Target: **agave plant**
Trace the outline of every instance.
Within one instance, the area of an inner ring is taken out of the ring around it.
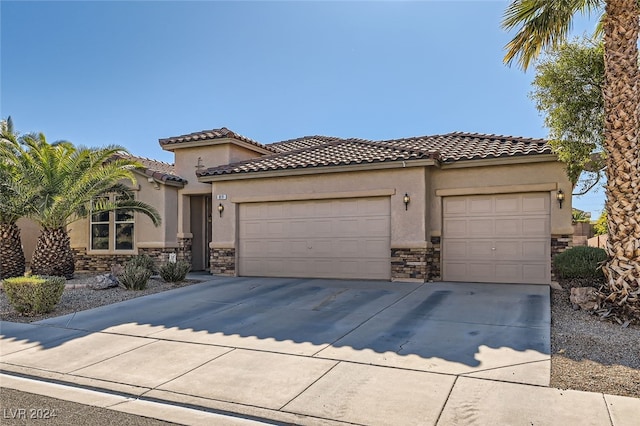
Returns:
[[[88,216],[93,198],[115,192],[121,194],[116,201],[101,201],[93,205],[93,213],[118,209],[139,212],[149,217],[156,226],[160,226],[161,218],[155,208],[133,198],[131,190],[121,182],[128,181],[135,185],[133,169],[141,165],[127,157],[119,154],[126,154],[126,149],[115,145],[102,148],[77,147],[66,141],[48,143],[43,133],[24,135],[16,146],[11,165],[20,182],[26,182],[30,187],[35,189],[35,195],[30,203],[29,216],[41,226],[42,230],[37,242],[31,265],[32,274],[64,276],[68,279],[72,278],[75,271],[74,258],[66,225]]]

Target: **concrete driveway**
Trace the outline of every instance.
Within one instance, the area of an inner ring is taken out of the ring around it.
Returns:
[[[216,278],[208,282],[31,324],[2,323],[0,367],[8,372],[123,393],[135,397],[179,403],[277,421],[307,424],[436,424],[459,414],[445,402],[461,397],[464,410],[475,411],[470,396],[479,401],[490,393],[493,398],[501,392],[485,388],[500,382],[506,398],[515,397],[525,389],[548,385],[550,368],[550,321],[549,290],[547,286],[450,283],[399,283],[302,279]],[[594,401],[567,400],[575,412],[593,409]],[[491,422],[495,407],[481,420]],[[548,411],[540,415],[567,415]],[[593,414],[593,421],[603,420],[599,414]]]

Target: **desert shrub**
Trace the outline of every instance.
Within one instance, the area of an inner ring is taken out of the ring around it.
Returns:
[[[122,272],[118,277],[120,284],[125,288],[129,290],[144,290],[147,286],[148,281],[152,274],[151,270],[134,262],[129,261],[125,266]]]
[[[31,276],[8,278],[3,281],[3,287],[7,295],[8,300],[15,310],[24,314],[39,314],[51,312],[59,302],[63,293],[66,281],[64,277],[59,277],[39,276],[35,275]]]
[[[137,255],[132,257],[127,263],[136,266],[142,267],[149,270],[152,275],[157,272],[155,261],[149,255],[143,254],[141,255]]]
[[[553,262],[555,270],[559,278],[566,279],[594,279],[601,280],[604,276],[599,264],[607,259],[607,255],[604,249],[594,247],[578,246],[569,249],[555,256]]]
[[[176,282],[183,281],[190,270],[190,264],[185,261],[181,260],[176,262],[170,262],[160,267],[159,273],[162,279],[167,282]]]

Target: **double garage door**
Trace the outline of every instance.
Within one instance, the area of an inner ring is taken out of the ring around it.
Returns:
[[[292,201],[239,204],[239,274],[245,276],[296,277],[371,279],[390,280],[390,197],[372,197],[367,198]]]
[[[512,194],[444,197],[443,205],[443,279],[447,281],[522,283],[533,283],[548,284],[550,280],[550,202],[549,193]]]

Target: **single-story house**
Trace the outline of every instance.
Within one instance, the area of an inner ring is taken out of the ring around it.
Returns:
[[[155,206],[162,215],[163,225],[155,229],[147,218],[137,215],[96,215],[71,225],[70,235],[79,270],[104,270],[134,254],[146,253],[164,262],[173,258],[189,260],[194,270],[208,270],[213,274],[240,276],[300,277],[426,281],[431,280],[549,284],[551,280],[551,257],[572,243],[571,185],[563,167],[544,140],[469,133],[456,133],[378,141],[320,136],[309,136],[264,145],[225,128],[160,139],[161,148],[174,153],[175,165],[139,158],[145,168],[138,171],[137,198]]]

